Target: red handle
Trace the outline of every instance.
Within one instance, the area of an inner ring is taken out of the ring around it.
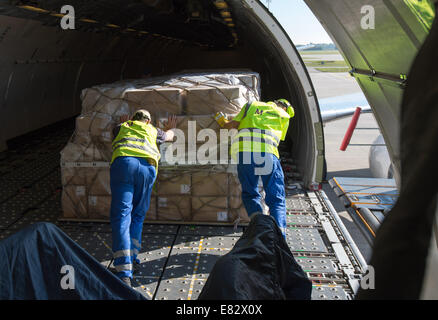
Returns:
[[[341,151],[345,151],[350,142],[352,136],[355,129],[361,112],[361,108],[359,107],[357,107],[355,112],[353,115],[352,119],[345,135],[342,142],[340,149]]]

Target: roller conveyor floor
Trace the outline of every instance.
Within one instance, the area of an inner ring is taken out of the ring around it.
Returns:
[[[0,153],[0,240],[31,224],[41,221],[52,222],[62,229],[75,241],[104,265],[111,270],[111,229],[108,223],[76,222],[66,222],[58,221],[61,211],[61,183],[59,161],[59,153],[66,143],[74,129],[74,120],[68,120],[30,134],[11,142],[8,151]],[[312,300],[339,300],[352,299],[360,284],[361,275],[365,272],[366,264],[361,255],[323,191],[305,191],[297,183],[295,188],[287,188],[287,242],[296,259],[313,283]],[[132,285],[149,299],[166,300],[196,300],[212,268],[219,257],[230,251],[244,231],[245,227],[193,225],[145,224],[143,232],[143,247],[139,256],[141,263]],[[294,181],[290,179],[286,185],[294,185]]]

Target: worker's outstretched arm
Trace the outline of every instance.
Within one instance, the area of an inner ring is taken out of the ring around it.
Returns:
[[[223,125],[223,128],[228,129],[238,129],[238,128],[240,124],[240,122],[232,120],[227,122]]]
[[[126,114],[119,117],[119,124],[123,123],[129,120],[129,115]]]
[[[219,112],[217,113],[216,113],[214,117],[217,122],[221,128],[230,129],[237,129],[239,126],[240,122],[232,120],[227,120],[225,113]]]

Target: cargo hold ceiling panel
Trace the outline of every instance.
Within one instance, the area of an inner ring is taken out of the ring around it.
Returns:
[[[400,111],[401,101],[411,65],[428,32],[427,24],[415,10],[415,6],[410,5],[416,1],[408,0],[400,1],[380,0],[354,1],[343,0],[304,0],[329,34],[351,67],[351,74],[355,77],[369,102],[386,142],[393,163],[397,171],[395,175],[397,180],[400,172]]]
[[[41,0],[39,1],[8,1],[0,7],[0,13],[4,15],[39,20],[46,26],[60,26],[60,19],[66,14],[74,14],[75,20],[74,30],[80,31],[107,32],[130,34],[151,35],[177,41],[185,41],[208,46],[227,47],[235,43],[230,22],[231,17],[223,17],[221,10],[215,6],[213,1],[183,0],[166,0],[160,1],[144,0],[140,1],[130,0],[104,0],[96,1],[78,0],[68,4],[62,0]],[[62,12],[64,6],[66,11]]]
[[[250,70],[261,74],[261,99],[267,101],[279,98],[291,100],[296,112],[285,144],[297,161],[297,167],[306,186],[313,186],[323,180],[324,149],[323,129],[317,100],[309,75],[294,45],[279,23],[259,0],[126,0],[72,1],[75,17],[75,29],[61,29],[60,23],[65,17],[60,8],[69,3],[59,0],[28,0],[18,1],[8,0],[0,2],[0,103],[0,150],[5,150],[7,141],[13,138],[78,114],[80,110],[80,94],[83,89],[99,84],[112,83],[120,80],[140,78],[146,75],[166,76],[184,71]]]
[[[156,1],[145,0],[141,1],[128,0],[72,1],[75,17],[74,29],[61,29],[61,22],[64,17],[60,10],[67,3],[58,0],[14,1],[0,1],[0,151],[5,149],[7,140],[78,114],[80,110],[80,91],[95,84],[111,82],[127,78],[138,78],[149,72],[160,74],[169,74],[189,67],[215,63],[220,68],[236,60],[236,54],[230,50],[230,54],[221,60],[207,58],[210,54],[209,48],[228,49],[236,43],[231,25],[221,15],[228,10],[216,8],[213,1],[182,1],[178,0]]]

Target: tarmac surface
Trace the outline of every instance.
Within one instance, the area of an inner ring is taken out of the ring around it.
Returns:
[[[344,59],[340,53],[326,54],[308,54],[301,52],[302,59],[307,62],[316,61],[344,61]],[[324,78],[333,78],[336,82],[343,81],[348,77],[351,78],[349,74],[343,72],[341,73],[329,73],[326,77],[322,76],[320,77]],[[328,95],[331,96],[342,95],[345,93],[336,93],[342,88],[338,86],[338,90],[334,91],[330,91],[326,90],[324,86],[320,86],[319,90],[323,90],[324,95],[330,94]],[[307,67],[309,73],[321,74],[323,75],[329,72],[318,71],[315,67]],[[338,66],[333,66],[321,65],[324,69],[331,68],[343,68]],[[354,89],[347,86],[346,90]],[[356,82],[352,77],[352,79],[355,84]],[[335,75],[338,74],[338,77]],[[313,74],[312,77],[313,82]],[[344,83],[347,84],[347,82]]]
[[[318,72],[320,71],[313,72],[309,69],[309,73],[316,91],[317,97],[319,99],[345,95],[354,93],[361,92],[361,89],[354,77],[353,77],[348,73],[340,73]]]
[[[327,164],[327,181],[334,177],[358,177],[371,178],[373,177],[369,168],[369,153],[372,143],[380,134],[379,128],[373,114],[362,114],[359,119],[356,129],[351,139],[350,144],[345,151],[339,150],[342,141],[352,117],[345,118],[324,124],[325,152]],[[350,94],[361,92],[361,90],[355,79],[347,73],[331,73],[313,72],[309,69],[309,73],[313,83],[318,99]],[[328,184],[324,183],[323,188],[336,210],[342,218],[343,222],[360,250],[365,260],[369,261],[372,253],[372,249],[359,230],[346,210],[344,206]]]
[[[334,61],[343,61],[344,59],[341,54],[306,54],[301,53],[304,59],[307,60],[315,60]]]

